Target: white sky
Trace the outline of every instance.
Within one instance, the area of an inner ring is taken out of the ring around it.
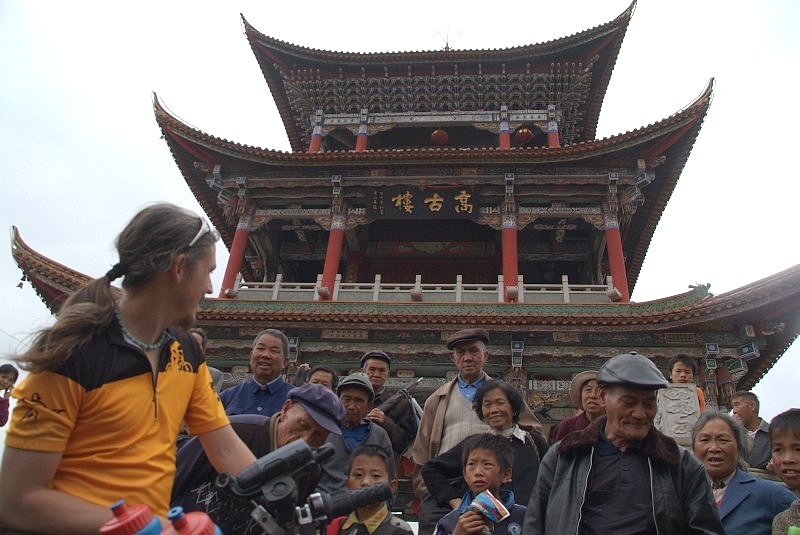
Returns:
[[[263,34],[311,48],[364,52],[441,49],[448,34],[452,48],[502,48],[551,40],[611,21],[628,7],[628,0],[561,0],[557,2],[468,2],[406,0],[398,3],[380,2],[168,1],[113,2],[0,0],[0,145],[4,191],[0,198],[0,229],[17,225],[28,244],[52,259],[92,276],[101,276],[116,260],[112,241],[132,215],[148,202],[166,200],[201,212],[158,132],[150,95],[155,91],[173,113],[212,135],[264,148],[290,150],[269,90],[240,27],[239,12]],[[796,102],[800,4],[793,1],[640,0],[619,56],[600,117],[598,137],[614,135],[661,120],[693,101],[711,77],[717,78],[713,103],[683,174],[657,229],[632,298],[642,301],[683,293],[689,284],[708,283],[718,295],[800,263],[800,252],[796,246],[798,173],[794,161],[800,112]],[[17,290],[21,274],[10,254],[10,241],[0,259],[0,359],[16,350],[30,332],[53,321],[29,284]],[[796,343],[754,389],[762,401],[762,415],[768,418],[798,403],[796,387],[800,371],[800,344]],[[217,288],[228,256],[223,246],[218,253]]]

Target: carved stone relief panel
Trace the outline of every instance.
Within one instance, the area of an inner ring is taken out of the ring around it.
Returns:
[[[655,427],[668,436],[672,437],[682,446],[691,447],[691,430],[700,415],[699,402],[697,397],[695,384],[682,384],[670,383],[666,389],[659,390],[657,398],[658,408],[654,423]]]

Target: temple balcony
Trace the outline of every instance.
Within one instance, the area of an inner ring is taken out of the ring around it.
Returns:
[[[238,278],[234,288],[228,292],[227,297],[254,301],[313,301],[326,300],[348,302],[417,302],[440,303],[503,303],[503,275],[498,276],[498,283],[476,284],[463,283],[461,275],[457,275],[455,284],[423,283],[421,275],[416,275],[414,283],[384,283],[378,273],[373,282],[354,283],[341,281],[341,274],[337,275],[333,290],[322,286],[322,274],[318,275],[316,283],[285,282],[279,273],[274,282],[248,282]],[[520,274],[517,286],[508,288],[511,297],[516,297],[517,303],[564,303],[591,304],[610,303],[619,299],[619,291],[614,287],[610,275],[605,285],[570,284],[567,276],[563,274],[561,284],[526,284]]]

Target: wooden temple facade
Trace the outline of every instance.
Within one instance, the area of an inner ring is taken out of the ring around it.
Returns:
[[[179,170],[231,252],[219,297],[205,300],[198,320],[210,336],[209,360],[235,381],[246,376],[251,337],[266,326],[283,330],[291,339],[289,376],[300,362],[331,364],[343,374],[357,367],[360,354],[377,347],[394,356],[390,386],[398,387],[417,377],[425,377],[416,391],[422,399],[454,370],[443,340],[458,329],[478,325],[491,331],[489,372],[519,385],[546,424],[574,413],[566,398],[571,375],[630,349],[652,357],[663,370],[673,355],[685,352],[698,360],[708,403],[727,406],[733,390],[751,388],[789,347],[800,330],[800,265],[718,297],[701,285],[684,294],[646,303],[629,302],[655,228],[688,158],[712,99],[713,81],[685,108],[662,121],[598,141],[595,133],[604,96],[633,11],[633,5],[611,22],[555,41],[506,49],[361,54],[310,49],[269,38],[243,20],[245,33],[282,118],[292,152],[246,146],[209,135],[180,120],[154,98],[155,116]],[[51,309],[88,278],[29,249],[15,229],[12,248],[17,263]]]

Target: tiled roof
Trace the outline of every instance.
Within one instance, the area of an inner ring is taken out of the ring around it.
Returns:
[[[432,66],[438,73],[451,72],[457,67],[461,73],[479,64],[488,71],[494,66],[503,66],[503,71],[548,69],[552,66],[580,65],[586,68],[591,65],[591,79],[582,90],[581,119],[582,139],[589,140],[595,137],[600,110],[621,45],[635,7],[635,0],[625,11],[612,21],[572,35],[542,43],[498,49],[417,51],[368,53],[340,52],[307,48],[279,40],[260,33],[242,17],[245,33],[259,64],[285,126],[292,150],[303,150],[307,145],[309,124],[298,124],[299,111],[305,104],[295,97],[285,78],[290,71],[309,72],[324,79],[345,75],[350,71],[359,71],[365,76],[383,77],[387,73],[396,76],[404,76],[413,67],[430,72]]]

